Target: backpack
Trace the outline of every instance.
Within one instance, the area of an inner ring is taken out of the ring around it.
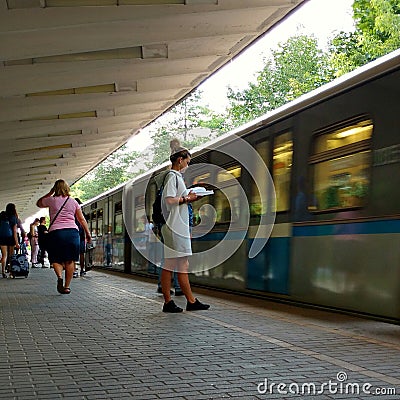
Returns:
[[[189,219],[189,226],[192,227],[194,226],[194,216],[193,207],[191,203],[186,204],[188,205]]]
[[[10,238],[13,236],[13,232],[8,218],[7,217],[7,213],[6,215],[5,211],[2,211],[0,215],[0,237],[3,238]]]
[[[160,231],[162,224],[163,226],[166,222],[166,218],[164,218],[164,214],[162,204],[162,195],[165,184],[166,179],[169,174],[169,172],[165,174],[162,184],[158,190],[157,189],[155,200],[152,206],[152,219],[154,224],[156,228]],[[176,178],[176,187],[178,190],[178,181]],[[168,215],[165,216],[168,218]]]

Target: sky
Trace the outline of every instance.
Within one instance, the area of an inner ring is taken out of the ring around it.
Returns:
[[[341,31],[349,32],[353,30],[352,8],[353,0],[309,0],[295,12],[267,33],[253,45],[205,81],[199,88],[203,93],[203,98],[213,111],[222,112],[227,104],[226,94],[228,85],[235,90],[242,90],[246,88],[249,82],[253,81],[257,72],[261,70],[264,64],[263,60],[270,57],[271,50],[276,49],[279,43],[283,43],[290,37],[296,34],[314,35],[318,40],[321,48],[325,47],[330,37]],[[137,135],[128,141],[128,148],[138,151],[142,150],[151,144],[151,125],[145,128]]]

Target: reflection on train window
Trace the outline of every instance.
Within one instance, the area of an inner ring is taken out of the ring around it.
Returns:
[[[97,236],[102,236],[103,234],[103,220],[102,218],[98,218],[97,223]]]
[[[114,215],[114,234],[118,235],[123,233],[123,220],[122,213],[121,213]]]
[[[316,153],[320,153],[322,152],[340,148],[345,146],[366,140],[371,138],[372,134],[373,125],[371,120],[365,120],[360,122],[356,123],[328,134],[322,135],[316,138],[316,146],[315,144]]]
[[[267,209],[267,205],[261,201],[260,191],[266,194],[267,190],[267,183],[264,178],[265,178],[265,167],[261,167],[260,165],[256,164],[255,173],[255,179],[252,183],[251,197],[250,204],[250,211],[252,217],[258,217],[266,213]],[[261,157],[264,162],[266,167],[268,168],[269,162],[269,141],[263,141],[255,145],[255,149]]]
[[[145,208],[145,195],[135,196],[135,230],[137,232],[141,232],[145,231],[147,220]]]
[[[273,155],[273,178],[276,195],[276,212],[285,211],[289,210],[290,198],[290,184],[292,163],[293,147],[292,135],[291,132],[287,132],[276,137],[274,142]]]
[[[142,207],[136,208],[135,211],[135,231],[138,232],[144,232],[146,227],[147,219],[145,209],[142,205]]]
[[[102,236],[103,234],[103,210],[102,208],[98,210],[97,211],[97,236]]]
[[[237,165],[218,172],[217,177],[217,182],[223,185],[219,185],[220,189],[215,191],[215,195],[216,223],[231,223],[239,222],[240,212],[240,202],[239,198],[240,192],[240,185],[233,179],[241,177],[241,167]]]
[[[216,222],[217,223],[234,223],[239,221],[240,212],[239,189],[239,185],[224,188],[224,193],[220,190],[216,190],[215,194]]]
[[[241,167],[239,166],[234,166],[236,167],[231,167],[224,170],[219,171],[217,175],[217,182],[220,183],[232,180],[234,178],[238,179],[241,175]]]
[[[209,196],[203,196],[205,197],[200,197],[192,204],[193,210],[193,225],[196,226],[203,222],[207,219],[207,220],[212,217],[209,215],[209,210],[207,207],[203,207],[202,211],[200,213],[200,208],[204,205],[212,203],[213,198]],[[205,172],[193,177],[191,186],[188,188],[189,192],[191,188],[199,185],[206,187],[211,184],[211,172]]]
[[[193,211],[193,222],[194,226],[196,226],[202,222],[204,223],[204,220],[207,219],[207,220],[213,218],[209,214],[209,209],[205,206],[200,213],[200,209],[202,206],[210,203],[210,197],[208,196],[202,196],[204,197],[199,197],[196,201],[192,203]],[[203,220],[200,219],[203,218]]]
[[[208,172],[207,172],[193,178],[192,185],[196,185],[202,183],[209,183],[211,174]]]
[[[313,171],[314,191],[312,196],[314,205],[308,207],[310,211],[320,211],[332,209],[358,207],[364,205],[369,186],[369,171],[371,164],[371,138],[373,126],[371,120],[366,120],[332,132],[317,137],[315,141],[315,153],[310,157],[310,161],[314,166]]]
[[[115,205],[114,210],[115,214],[121,212],[122,212],[122,201],[119,201],[115,203]]]

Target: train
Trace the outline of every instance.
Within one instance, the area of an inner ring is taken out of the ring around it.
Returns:
[[[400,51],[397,50],[349,73],[192,151],[191,166],[184,175],[187,187],[197,186],[213,191],[213,195],[202,197],[193,203],[194,222],[192,242],[193,256],[190,280],[194,285],[251,296],[362,315],[400,323],[400,137],[398,117],[400,86]],[[159,242],[146,232],[157,189],[154,178],[170,166],[165,163],[83,204],[95,245],[89,261],[93,266],[155,278],[163,259]]]

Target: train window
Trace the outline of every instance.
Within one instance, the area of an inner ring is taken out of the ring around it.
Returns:
[[[135,231],[138,232],[142,232],[146,229],[145,228],[147,221],[148,223],[144,207],[140,208],[137,208],[135,211]]]
[[[114,234],[118,235],[123,233],[123,225],[122,206],[122,201],[117,201],[114,206]]]
[[[239,193],[239,189],[238,185],[232,185],[224,188],[224,193],[220,190],[216,191],[215,196],[216,219],[216,223],[234,223],[239,221],[240,211]],[[231,202],[231,206],[229,205],[229,201]]]
[[[110,209],[109,204],[109,199],[106,199],[105,203],[104,204],[104,218],[105,234],[110,233],[111,233],[111,222],[109,210]]]
[[[103,235],[103,219],[101,218],[100,217],[97,221],[97,236],[99,237]]]
[[[145,228],[147,221],[146,213],[145,208],[145,198],[142,194],[141,196],[137,196],[135,199],[135,231],[137,232],[141,232],[145,231]]]
[[[205,224],[209,221],[213,220],[213,216],[210,215],[210,210],[207,206],[202,208],[203,205],[209,204],[214,200],[208,196],[200,197],[192,204],[193,210],[193,223],[195,227],[201,223]],[[209,172],[205,172],[193,177],[192,184],[187,188],[189,189],[195,186],[204,186],[207,188],[211,188],[211,173]],[[207,223],[207,225],[202,225],[209,227]]]
[[[119,201],[115,203],[114,212],[117,213],[122,212],[122,201]]]
[[[351,125],[320,136],[317,136],[315,140],[315,152],[320,153],[344,147],[345,146],[367,140],[371,138],[373,125],[371,120],[365,120]]]
[[[371,140],[373,125],[371,120],[365,120],[325,134],[320,135],[315,138],[314,153],[310,158],[310,162],[313,166],[313,204],[309,206],[309,211],[322,211],[332,209],[359,207],[364,204],[369,185],[369,170],[371,163]]]
[[[219,183],[228,181],[233,179],[234,178],[238,179],[241,175],[241,167],[239,166],[234,166],[222,171],[219,171],[217,175],[217,182]]]
[[[205,205],[212,203],[213,198],[208,196],[200,197],[192,204],[193,210],[193,225],[196,226],[202,223],[204,227],[211,228],[209,221],[213,221],[213,216],[210,214],[211,212],[208,206]],[[211,177],[211,172],[203,172],[198,175],[194,176],[191,180],[191,185],[187,188],[190,189],[195,186],[201,186],[205,187],[209,189],[214,189],[214,186],[212,186]],[[206,206],[202,208],[203,205]]]
[[[193,178],[192,185],[196,185],[200,183],[207,183],[211,180],[210,179],[211,174],[208,172],[206,173],[204,173]]]
[[[258,217],[266,213],[267,209],[267,205],[262,203],[259,190],[263,190],[266,184],[263,178],[265,171],[262,171],[256,168],[255,173],[255,180],[252,184],[251,196],[250,203],[250,211],[252,217]],[[263,160],[268,168],[269,162],[269,147],[270,149],[269,141],[263,141],[258,143],[254,146],[256,150]]]
[[[213,221],[213,216],[211,213],[211,211],[207,205],[208,204],[210,204],[210,198],[209,196],[205,196],[203,197],[199,197],[193,204],[192,202],[193,212],[193,223],[195,227],[201,223],[206,224],[208,220],[209,221]],[[204,207],[202,209],[202,206],[206,206]]]
[[[114,215],[114,234],[118,235],[123,233],[123,220],[122,213],[121,213]]]
[[[216,223],[235,223],[239,222],[240,214],[240,197],[239,185],[232,179],[241,177],[241,167],[237,165],[223,171],[219,171],[217,175],[217,182],[221,184],[220,189],[216,190],[214,198],[215,198],[216,217]]]
[[[290,200],[290,185],[292,164],[293,148],[292,134],[290,131],[275,137],[273,152],[273,179],[276,195],[276,212],[287,211],[289,208]]]

